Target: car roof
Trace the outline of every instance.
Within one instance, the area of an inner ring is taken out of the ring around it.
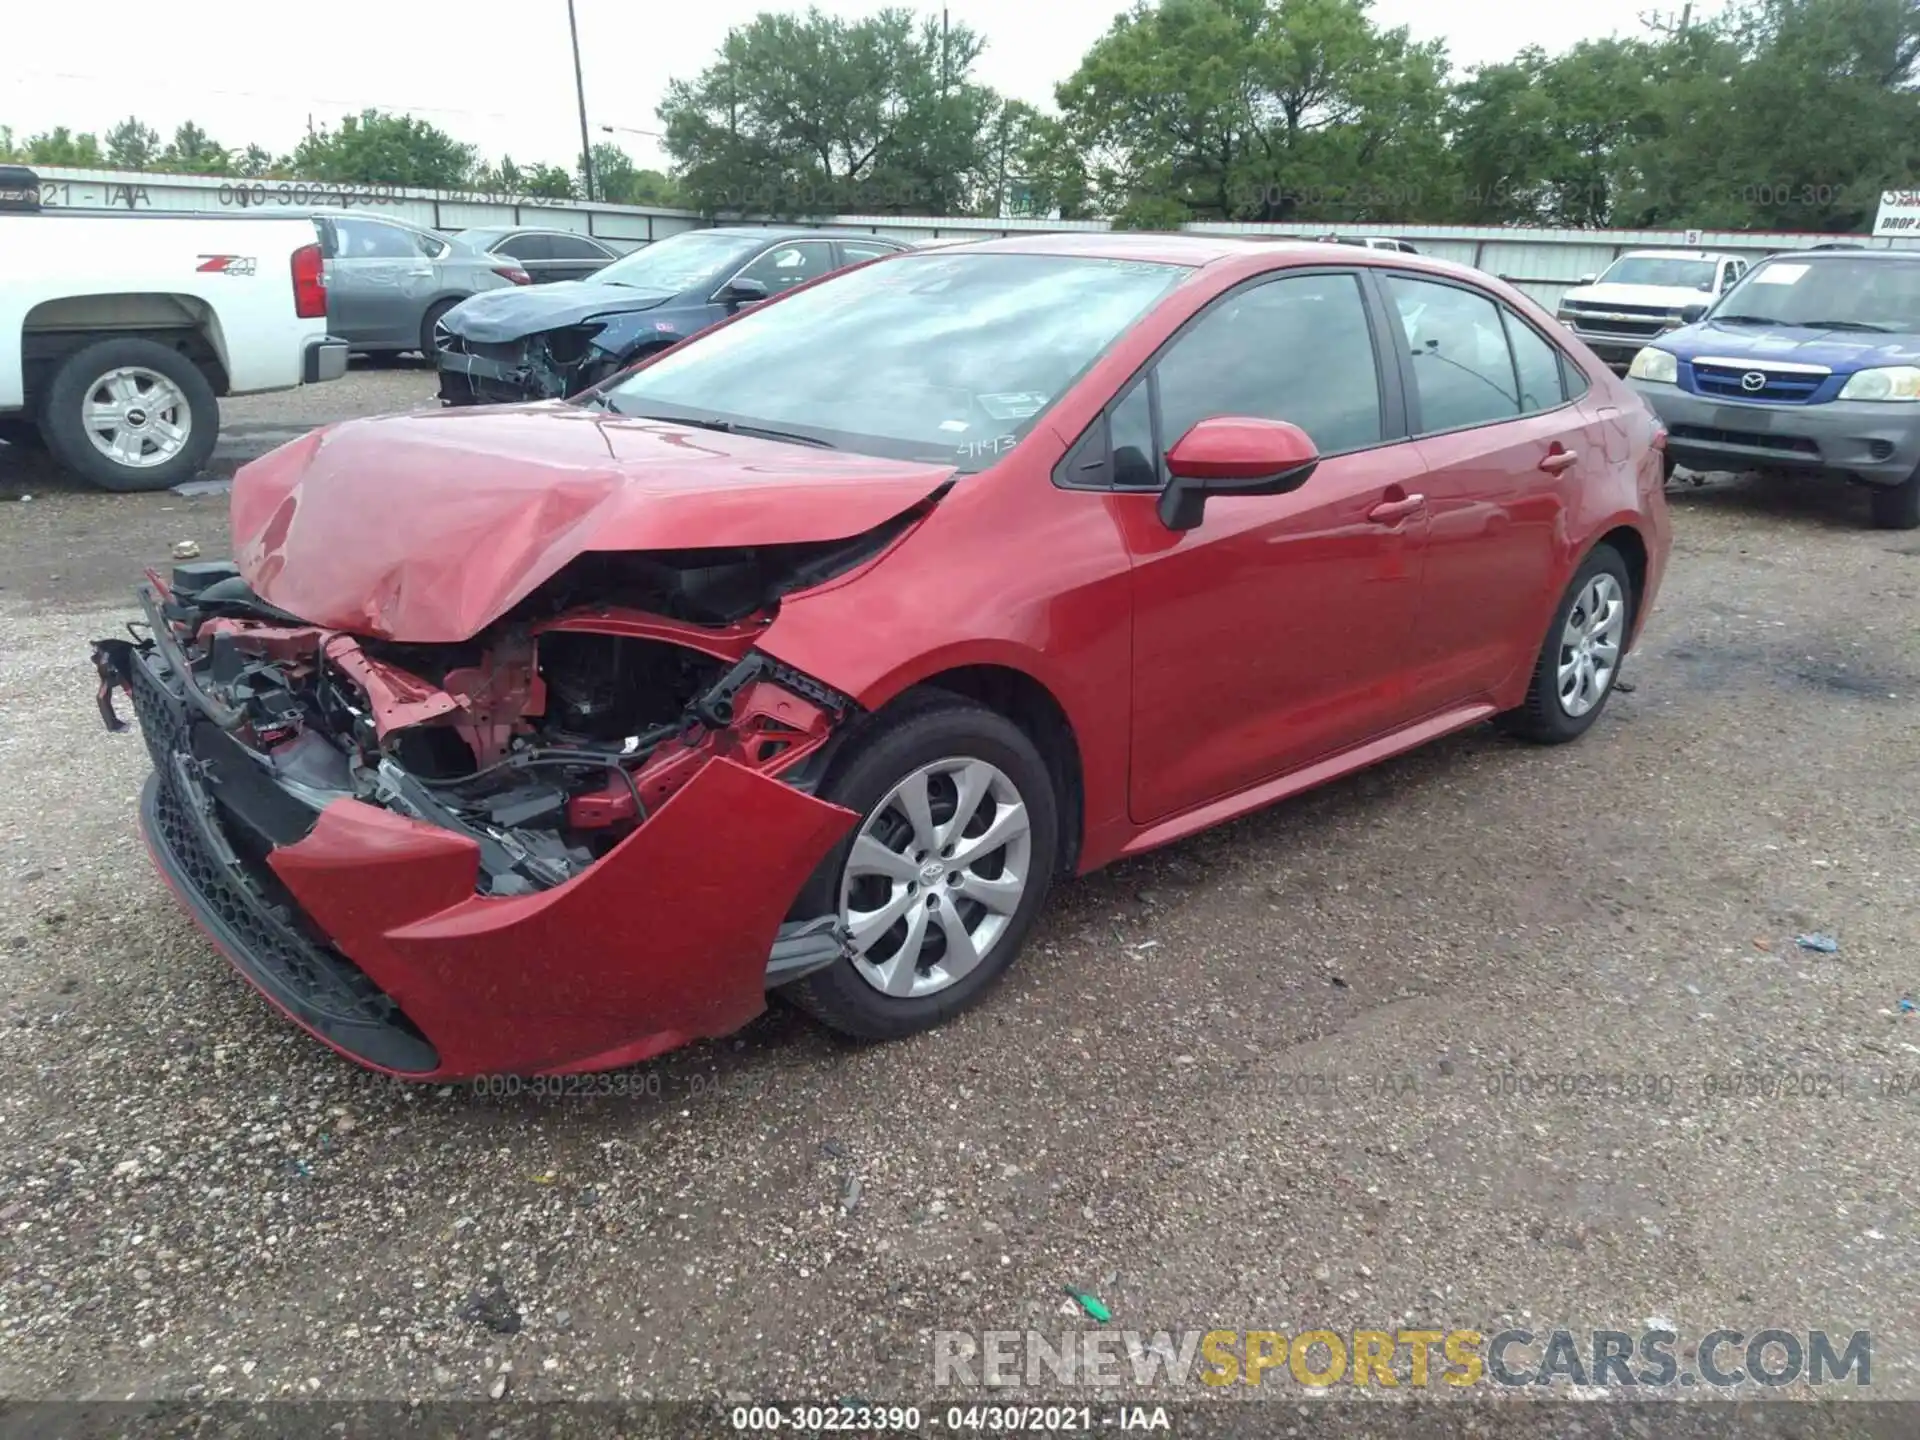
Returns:
[[[714,234],[738,238],[839,240],[846,239],[877,240],[906,248],[906,242],[860,232],[773,226],[713,226],[686,233]]]
[[[1877,261],[1894,260],[1920,261],[1920,252],[1909,250],[1869,249],[1861,247],[1844,246],[1837,248],[1824,248],[1810,247],[1806,249],[1775,251],[1761,258],[1772,260],[1787,258],[1823,263],[1870,258]]]
[[[454,233],[461,236],[500,236],[530,234],[561,235],[590,240],[598,242],[600,238],[577,231],[548,226],[527,225],[515,226],[496,225],[469,227]]]
[[[1668,249],[1651,248],[1631,250],[1623,253],[1616,259],[1641,258],[1667,258],[1705,261],[1741,258],[1729,252],[1711,252],[1702,250]]]
[[[941,249],[940,254],[980,253],[1067,255],[1106,260],[1132,260],[1200,268],[1219,263],[1236,263],[1262,254],[1291,260],[1294,264],[1334,263],[1344,266],[1363,264],[1422,271],[1470,279],[1483,284],[1494,278],[1485,272],[1423,254],[1288,237],[1193,234],[1188,233],[1084,231],[1080,232],[1043,232],[991,238],[967,245]]]

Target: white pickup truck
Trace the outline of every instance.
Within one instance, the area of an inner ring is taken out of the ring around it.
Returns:
[[[190,477],[206,463],[218,438],[220,396],[276,390],[338,378],[346,369],[347,345],[328,335],[323,249],[312,218],[41,212],[38,179],[21,167],[0,167],[0,440],[23,446],[44,444],[65,467],[102,488],[118,491],[156,490]]]
[[[1620,255],[1602,274],[1585,276],[1562,296],[1555,316],[1616,371],[1624,372],[1641,349],[1662,334],[1694,322],[1745,273],[1749,263],[1738,255],[1698,251],[1639,250]]]

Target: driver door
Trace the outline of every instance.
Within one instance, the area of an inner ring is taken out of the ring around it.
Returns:
[[[1132,559],[1135,606],[1130,813],[1142,824],[1218,799],[1398,727],[1413,719],[1409,661],[1426,537],[1421,454],[1406,438],[1399,393],[1382,372],[1383,319],[1369,307],[1355,272],[1289,272],[1222,296],[1189,325],[1109,411],[1115,505]],[[1307,431],[1323,458],[1305,485],[1288,495],[1209,498],[1199,527],[1176,534],[1156,513],[1166,449],[1199,420],[1220,414],[1287,420]]]

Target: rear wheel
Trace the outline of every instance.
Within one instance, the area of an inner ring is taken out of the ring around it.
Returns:
[[[1030,739],[1004,716],[965,700],[930,693],[878,725],[837,768],[822,795],[860,814],[861,820],[804,887],[795,914],[837,913],[850,932],[854,954],[794,985],[791,998],[835,1030],[865,1039],[893,1039],[934,1027],[975,1003],[1013,963],[1044,902],[1057,860],[1058,815],[1052,777]]]
[[[99,341],[74,353],[61,364],[48,388],[39,420],[49,448],[64,466],[102,488],[122,492],[161,490],[198,472],[211,455],[218,436],[219,407],[211,386],[198,368],[181,353],[148,339],[122,338]]]
[[[420,336],[421,342],[420,348],[424,359],[431,363],[435,361],[438,348],[437,334],[441,321],[446,314],[459,303],[459,299],[444,299],[431,305],[423,317]]]
[[[1870,489],[1871,518],[1874,528],[1900,530],[1920,529],[1920,470],[1897,486],[1875,486]]]
[[[1622,556],[1608,544],[1597,546],[1579,569],[1556,611],[1537,661],[1526,698],[1520,707],[1499,717],[1501,727],[1518,737],[1542,744],[1566,743],[1581,736],[1596,722],[1613,689],[1624,654],[1632,616],[1632,581]]]

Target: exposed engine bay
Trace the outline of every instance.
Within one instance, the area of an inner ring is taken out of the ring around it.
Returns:
[[[156,765],[192,764],[265,847],[290,842],[332,801],[349,797],[466,836],[479,847],[478,893],[522,896],[562,884],[600,860],[717,755],[808,789],[808,766],[855,707],[848,698],[753,649],[770,599],[822,570],[846,564],[845,545],[800,556],[748,551],[582,557],[479,635],[459,644],[404,644],[363,638],[282,613],[255,595],[232,564],[180,564],[166,582],[150,572],[133,638],[95,644],[102,715],[111,728],[125,728],[111,709],[112,690],[123,689],[140,704],[138,681],[184,698],[195,715],[186,755],[155,753]],[[232,803],[250,787],[267,803]]]

